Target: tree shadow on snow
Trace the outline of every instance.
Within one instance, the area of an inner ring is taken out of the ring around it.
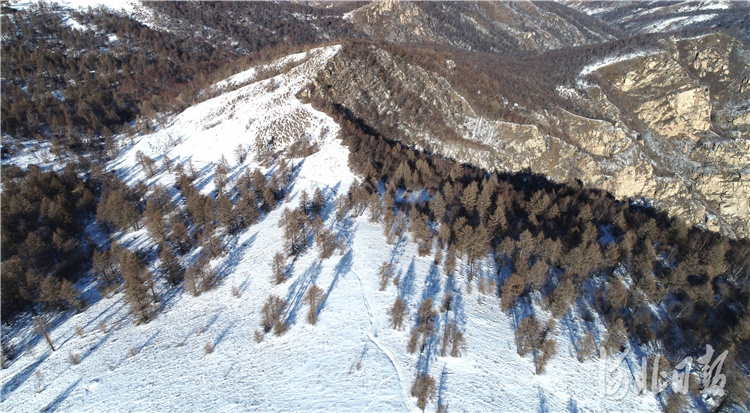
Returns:
[[[571,397],[570,396],[567,406],[567,408],[570,413],[578,413],[578,407],[576,401]]]
[[[404,276],[400,278],[399,285],[399,292],[401,296],[408,303],[409,299],[413,292],[415,279],[415,262],[413,258],[412,259],[409,266]]]
[[[297,314],[303,298],[309,287],[315,283],[322,270],[321,261],[317,260],[305,270],[305,271],[290,287],[287,297],[287,301],[289,310],[286,318],[287,322],[290,326],[295,323]]]
[[[325,305],[333,289],[336,285],[340,276],[345,275],[351,271],[353,264],[353,253],[351,249],[348,249],[334,269],[334,277],[326,292],[326,294],[319,307],[318,312],[321,312]]]
[[[336,207],[336,201],[341,184],[340,180],[332,187],[327,187],[322,190],[324,197],[326,201],[326,206],[321,213],[322,217],[321,218],[325,221],[327,221],[331,214],[335,211]]]
[[[230,237],[228,244],[224,247],[230,252],[222,262],[217,269],[217,273],[221,279],[225,278],[235,270],[243,258],[245,251],[253,245],[257,237],[258,233],[258,231],[246,240],[239,246],[236,245],[239,239],[238,235]]]
[[[441,287],[439,267],[433,262],[430,266],[427,276],[425,280],[425,286],[423,290],[422,297],[422,301],[424,301],[428,298],[432,298],[434,303],[435,299],[436,301],[437,296],[441,289]]]
[[[193,185],[197,190],[202,192],[206,185],[214,179],[213,167],[214,163],[212,162],[203,166],[197,173],[198,178],[193,182]]]
[[[226,336],[229,331],[233,328],[235,323],[233,322],[232,322],[225,328],[217,338],[214,343],[214,347],[218,346],[223,340]]]
[[[337,241],[342,240],[347,247],[351,247],[354,235],[356,228],[354,224],[354,220],[351,216],[346,216],[343,220],[339,222],[337,226],[338,230],[337,237]]]
[[[81,357],[80,362],[84,361],[90,355],[110,338],[115,329],[109,329],[107,333],[95,344],[89,348],[87,350]]]
[[[398,237],[391,253],[390,262],[394,264],[399,263],[399,258],[403,255],[406,244],[406,239],[403,235]]]
[[[46,412],[53,411],[57,410],[60,405],[73,391],[77,387],[81,380],[80,378],[68,387],[51,401],[48,405],[41,409],[41,412]]]
[[[452,296],[451,311],[453,314],[453,320],[457,325],[461,326],[465,325],[466,321],[465,310],[465,303],[463,297],[463,293],[461,289],[456,285],[454,275],[448,278],[446,286],[446,292],[450,291]]]
[[[138,352],[139,353],[146,347],[150,344],[151,344],[154,339],[160,334],[161,330],[162,329],[159,329],[147,340],[139,347]]]
[[[539,410],[537,410],[541,413],[545,413],[550,411],[550,409],[548,405],[547,397],[543,392],[541,388],[541,387],[538,388],[539,398]]]
[[[4,383],[0,392],[1,398],[6,399],[9,394],[13,392],[21,386],[47,358],[52,354],[48,351],[30,365],[26,367]]]

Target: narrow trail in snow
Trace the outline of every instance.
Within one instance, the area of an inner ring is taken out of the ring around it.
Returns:
[[[406,411],[410,410],[406,401],[408,396],[408,395],[404,393],[404,383],[402,375],[393,355],[389,348],[381,343],[379,341],[375,335],[379,333],[379,322],[375,323],[375,317],[372,311],[369,298],[361,276],[357,271],[352,269],[352,272],[357,276],[360,286],[363,299],[367,310],[368,316],[371,326],[371,330],[368,334],[369,340],[381,350],[389,360],[396,372],[402,395],[402,402]]]

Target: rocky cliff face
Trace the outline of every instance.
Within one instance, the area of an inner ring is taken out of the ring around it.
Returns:
[[[665,51],[660,53],[634,58],[615,65],[606,66],[596,71],[596,76],[608,83],[614,93],[638,119],[661,137],[666,138],[680,137],[690,139],[698,139],[697,133],[706,132],[710,127],[711,101],[708,87],[700,84],[698,80],[690,77],[687,71]]]
[[[721,26],[726,27],[746,27],[748,7],[747,2],[739,2],[727,0],[695,1],[619,1],[615,2],[605,1],[562,0],[562,4],[588,14],[604,21],[631,35],[672,31]]]
[[[492,170],[513,171],[529,168],[559,181],[579,179],[586,185],[610,190],[619,198],[648,198],[657,206],[696,224],[734,236],[750,236],[750,141],[746,130],[750,101],[744,92],[748,87],[748,53],[738,41],[726,35],[716,34],[702,37],[661,41],[657,47],[626,55],[610,55],[591,60],[579,73],[557,89],[562,101],[544,108],[523,108],[508,99],[505,105],[527,113],[523,123],[486,115],[450,82],[456,79],[426,69],[402,56],[396,55],[374,45],[345,46],[306,92],[341,104],[363,121],[388,137]]]
[[[464,2],[407,2],[389,1],[368,3],[346,14],[344,18],[359,27],[368,38],[393,42],[418,42],[446,44],[470,50],[511,53],[537,52],[610,40],[618,33],[597,20],[562,5],[534,3],[529,1],[468,3]]]

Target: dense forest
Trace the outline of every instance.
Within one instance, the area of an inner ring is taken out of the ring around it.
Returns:
[[[181,94],[195,81],[216,69],[232,58],[230,53],[218,50],[208,43],[186,38],[182,39],[160,31],[153,30],[135,21],[104,10],[94,13],[72,13],[70,18],[91,29],[70,28],[52,6],[41,5],[37,8],[3,15],[2,70],[2,107],[3,133],[15,137],[51,141],[57,151],[64,149],[97,153],[113,134],[124,131],[123,127],[139,116],[152,117],[156,112],[173,109]]]
[[[39,304],[47,310],[73,308],[81,311],[85,306],[73,284],[81,274],[81,269],[90,267],[92,246],[85,229],[96,209],[98,187],[90,180],[82,179],[71,163],[59,174],[52,171],[46,172],[32,165],[26,171],[16,167],[2,168],[2,308],[3,320],[7,322],[20,310],[34,310],[34,304]]]

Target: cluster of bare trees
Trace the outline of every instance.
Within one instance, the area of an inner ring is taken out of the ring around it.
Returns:
[[[326,207],[326,200],[320,188],[316,188],[311,200],[305,190],[300,193],[300,203],[298,207],[292,210],[286,207],[278,224],[284,228],[284,234],[285,248],[287,256],[296,258],[310,246],[313,240],[317,241],[320,259],[327,259],[338,249],[343,249],[342,240],[331,229],[325,228],[321,213]]]
[[[229,188],[228,174],[231,168],[223,156],[216,166],[214,176],[215,196],[202,194],[193,184],[195,173],[191,163],[187,168],[178,163],[174,168],[177,176],[174,186],[181,193],[184,203],[175,203],[168,189],[156,184],[149,188],[141,183],[132,188],[113,178],[104,188],[102,198],[97,210],[97,220],[110,230],[135,230],[144,225],[158,247],[158,272],[170,286],[176,286],[184,281],[186,290],[196,296],[215,287],[219,281],[219,274],[210,265],[210,260],[225,253],[223,235],[237,232],[256,222],[261,213],[270,211],[283,196],[291,172],[283,161],[269,179],[258,170],[248,171],[238,179],[235,187]],[[108,295],[122,286],[135,317],[142,322],[148,322],[158,298],[155,287],[156,279],[149,269],[150,265],[133,253],[113,243],[112,248],[94,253],[94,270],[100,290]],[[186,266],[182,257],[198,245],[202,250],[192,264]],[[146,169],[152,166],[146,155],[140,154],[140,164]],[[311,207],[312,214],[319,209],[314,202]],[[282,278],[284,269],[275,272]]]

